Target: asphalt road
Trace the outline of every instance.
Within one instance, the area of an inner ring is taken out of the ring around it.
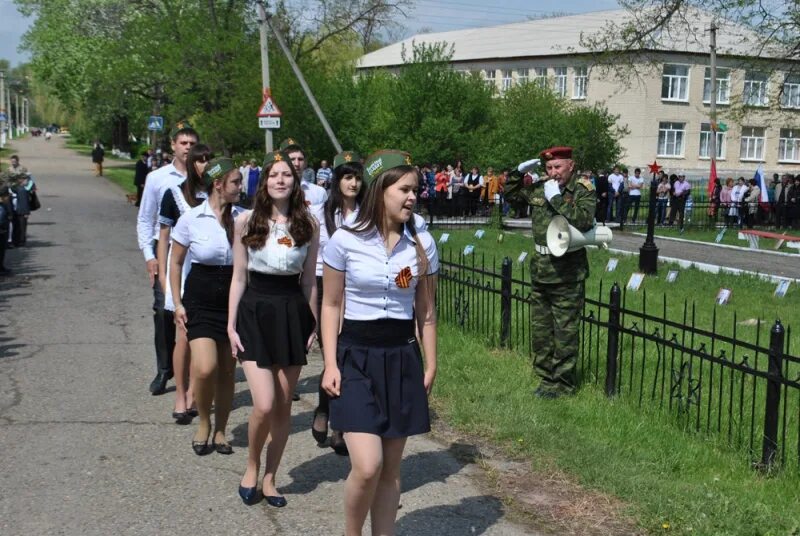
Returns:
[[[279,511],[264,504],[244,507],[236,491],[245,463],[246,425],[251,397],[240,371],[229,431],[236,452],[231,456],[196,457],[189,447],[194,428],[176,426],[171,419],[172,393],[154,398],[146,389],[154,373],[151,296],[135,235],[135,208],[127,203],[119,187],[92,175],[91,161],[63,148],[59,136],[48,142],[41,138],[14,141],[14,148],[37,181],[43,208],[30,217],[28,247],[8,251],[7,264],[17,275],[0,281],[0,443],[3,456],[0,484],[0,535],[80,534],[85,535],[221,534],[334,535],[343,533],[343,481],[349,469],[349,461],[317,446],[309,433],[321,358],[313,354],[300,382],[301,401],[295,404],[292,431],[277,482],[290,504]],[[417,436],[409,441],[405,459],[402,504],[398,517],[398,535],[519,535],[533,532],[508,520],[502,500],[485,492],[486,477],[481,468],[464,460],[464,447]]]

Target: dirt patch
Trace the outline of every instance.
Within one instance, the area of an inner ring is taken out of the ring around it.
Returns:
[[[543,472],[532,469],[530,462],[523,459],[514,459],[504,454],[499,448],[483,438],[463,434],[452,429],[440,419],[435,419],[433,434],[436,440],[448,446],[448,450],[463,464],[474,464],[484,470],[476,472],[480,484],[489,493],[501,499],[507,510],[507,515],[515,522],[531,528],[534,533],[560,535],[642,535],[647,533],[632,519],[623,513],[627,506],[615,497],[582,487],[566,474],[556,471]]]

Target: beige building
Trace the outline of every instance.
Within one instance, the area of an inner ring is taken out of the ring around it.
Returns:
[[[554,92],[577,103],[602,103],[629,132],[621,141],[625,152],[622,161],[631,167],[643,167],[655,159],[669,171],[684,172],[690,177],[707,177],[710,165],[710,65],[708,28],[713,20],[709,14],[700,11],[685,28],[665,30],[646,48],[648,60],[633,64],[635,72],[593,63],[596,55],[580,44],[583,38],[608,30],[611,21],[620,21],[628,17],[626,10],[615,10],[523,22],[501,26],[418,35],[363,56],[357,65],[360,70],[380,68],[397,69],[402,63],[403,50],[409,50],[414,43],[446,43],[453,46],[452,68],[463,72],[477,72],[502,96],[504,91],[520,83],[539,83],[551,88]],[[785,172],[800,173],[800,75],[790,73],[800,66],[777,59],[780,55],[762,51],[760,58],[751,57],[758,38],[747,29],[718,21],[717,52],[717,119],[728,131],[717,130],[717,167],[719,176],[751,176],[760,163],[768,174]]]

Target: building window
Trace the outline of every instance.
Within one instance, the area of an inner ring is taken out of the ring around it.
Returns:
[[[689,67],[684,65],[665,64],[663,69],[662,82],[662,100],[677,101],[688,101]]]
[[[778,159],[782,162],[800,162],[800,129],[780,129],[779,152]]]
[[[701,123],[700,140],[699,158],[710,158],[710,145],[711,129],[709,123]],[[716,134],[716,158],[721,160],[725,159],[725,145],[726,139],[725,132],[717,131]]]
[[[496,87],[496,69],[487,69],[484,76],[484,80],[487,86],[493,89],[497,88]]]
[[[502,73],[501,87],[503,92],[510,90],[513,84],[512,74],[512,70],[503,70]]]
[[[533,69],[534,73],[534,82],[544,89],[547,85],[547,68],[543,67],[537,67]]]
[[[716,73],[717,83],[717,91],[716,104],[729,104],[730,100],[730,70],[728,69],[719,68]],[[711,78],[710,68],[706,66],[705,73],[703,96],[703,103],[710,103],[711,83]]]
[[[800,108],[800,75],[792,74],[794,75],[787,75],[784,81],[781,98],[781,106],[788,108]]]
[[[572,99],[585,99],[587,96],[587,91],[588,69],[585,67],[578,67],[574,69],[573,92]]]
[[[520,85],[526,84],[528,82],[529,74],[529,69],[527,68],[521,68],[517,70],[517,83]]]
[[[682,157],[684,153],[685,123],[667,122],[659,122],[658,150],[658,156],[663,157]]]
[[[740,160],[754,160],[759,161],[763,160],[765,140],[765,128],[761,127],[743,127],[741,138]]]
[[[565,97],[567,94],[567,67],[556,67],[554,70],[554,92],[561,97]]]
[[[745,76],[743,96],[744,104],[750,106],[768,106],[768,84],[769,76],[765,73],[748,71]]]

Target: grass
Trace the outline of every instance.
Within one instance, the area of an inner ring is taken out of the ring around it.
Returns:
[[[136,188],[134,184],[135,164],[130,164],[130,165],[111,167],[104,167],[104,174],[105,178],[121,187],[126,193],[136,193]]]
[[[560,470],[570,475],[583,485],[618,497],[629,505],[630,511],[644,529],[651,533],[702,534],[798,534],[800,530],[800,474],[785,472],[767,478],[749,469],[738,453],[717,448],[715,443],[676,428],[670,417],[656,412],[638,410],[621,398],[609,400],[594,386],[583,387],[575,397],[556,401],[542,401],[530,396],[534,382],[528,360],[518,353],[489,350],[478,338],[466,335],[457,327],[440,323],[439,364],[433,404],[440,416],[460,431],[481,436],[501,446],[508,455],[528,459],[534,471]]]

